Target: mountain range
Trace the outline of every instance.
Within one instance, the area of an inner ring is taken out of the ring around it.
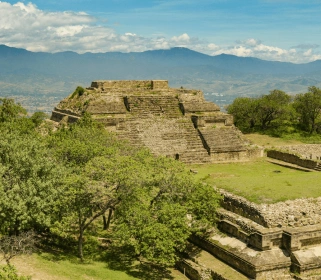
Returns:
[[[206,98],[217,103],[222,106],[230,102],[238,96],[254,96],[265,94],[274,89],[279,89],[291,94],[306,92],[309,86],[321,87],[321,60],[303,64],[297,64],[285,62],[267,61],[251,57],[241,57],[223,54],[215,56],[206,55],[186,48],[178,47],[166,50],[156,50],[141,52],[122,53],[118,52],[96,53],[88,53],[80,54],[68,51],[56,53],[32,52],[26,50],[0,45],[0,97],[14,97],[31,111],[40,110],[49,111],[63,98],[69,94],[79,85],[86,87],[94,80],[111,80],[136,79],[140,80],[163,79],[168,80],[171,87],[179,87],[201,89],[205,94]]]

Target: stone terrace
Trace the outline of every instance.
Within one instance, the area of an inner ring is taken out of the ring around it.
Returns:
[[[196,246],[196,250],[189,251],[189,260],[179,264],[181,269],[186,268],[192,279],[203,279],[196,277],[205,272],[213,277],[207,279],[243,279],[243,278],[268,280],[273,279],[321,279],[321,198],[311,199],[300,199],[272,204],[259,204],[252,203],[243,198],[224,191],[219,190],[224,197],[219,212],[218,229],[214,229],[206,239],[194,236],[189,240]],[[230,268],[217,268],[211,264],[222,266],[220,262],[228,264]],[[209,253],[205,259],[202,249]],[[237,270],[242,275],[235,275],[233,269]]]
[[[243,144],[244,141],[241,134],[233,125],[232,116],[221,112],[217,105],[204,99],[203,93],[198,90],[176,89],[168,88],[168,81],[158,80],[145,81],[95,81],[80,95],[75,92],[60,102],[53,112],[51,119],[59,123],[63,119],[69,122],[75,122],[86,112],[90,113],[96,120],[104,124],[107,129],[116,133],[119,138],[127,141],[132,145],[138,147],[148,147],[155,155],[162,155],[175,158],[186,163],[204,163],[214,161],[228,161],[247,160],[251,157],[261,155],[259,150]],[[208,124],[215,124],[216,129]]]

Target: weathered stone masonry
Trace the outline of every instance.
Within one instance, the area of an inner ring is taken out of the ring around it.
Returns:
[[[198,163],[232,161],[242,161],[262,155],[262,150],[252,146],[245,141],[241,133],[234,127],[232,116],[222,112],[216,104],[205,101],[203,94],[200,90],[175,89],[169,88],[168,81],[160,80],[148,80],[146,81],[94,81],[81,96],[73,94],[61,101],[52,113],[51,119],[57,122],[64,120],[68,122],[74,122],[82,116],[84,112],[88,112],[98,121],[102,122],[108,130],[115,132],[119,139],[126,140],[133,146],[148,147],[155,155],[163,155],[175,158],[187,163]]]

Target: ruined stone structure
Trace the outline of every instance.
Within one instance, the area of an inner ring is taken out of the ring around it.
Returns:
[[[292,164],[300,166],[304,168],[317,171],[321,171],[321,144],[304,144],[306,145],[301,145],[283,146],[278,148],[272,149],[267,152],[267,156],[271,158],[275,159]]]
[[[168,156],[190,163],[219,162],[245,160],[262,155],[262,149],[253,147],[243,139],[242,135],[233,125],[232,116],[224,113],[213,103],[205,101],[201,91],[169,88],[167,81],[96,81],[84,91],[78,90],[60,102],[53,112],[51,120],[62,123],[76,122],[85,112],[89,112],[96,120],[104,124],[107,130],[115,132],[120,139],[128,140],[131,145],[147,147],[155,154]],[[241,197],[220,190],[223,200],[218,213],[218,229],[213,230],[207,238],[191,237],[189,256],[178,264],[182,272],[192,279],[244,280],[249,279],[321,279],[321,198],[300,199],[272,204],[258,204],[252,203]],[[301,166],[311,170],[316,168],[321,158],[321,146],[287,147],[284,151],[276,150],[267,152],[269,156]]]
[[[53,112],[51,119],[57,122],[74,122],[82,116],[84,112],[89,112],[97,121],[102,122],[109,131],[115,132],[119,139],[126,140],[133,146],[148,147],[155,155],[163,155],[177,159],[187,163],[198,163],[247,160],[253,157],[261,156],[262,150],[252,146],[244,140],[242,135],[233,125],[233,119],[231,115],[221,112],[219,107],[214,103],[205,101],[202,91],[197,90],[175,89],[169,88],[167,80],[153,80],[151,81],[95,81],[83,92],[75,92],[60,102]]]
[[[218,229],[213,231],[207,238],[192,237],[191,242],[195,245],[194,250],[189,250],[189,258],[179,263],[179,267],[192,279],[260,279],[264,280],[277,279],[321,279],[321,198],[300,199],[272,204],[258,204],[252,203],[241,197],[229,193],[220,189],[223,196],[222,207],[219,211],[219,220]],[[200,278],[206,271],[210,278]]]

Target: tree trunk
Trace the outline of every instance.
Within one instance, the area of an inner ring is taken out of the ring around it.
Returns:
[[[83,254],[83,232],[84,232],[83,228],[80,228],[79,232],[78,245],[78,251],[79,257],[82,263],[84,261]]]
[[[103,216],[103,230],[107,230],[107,220],[105,214]]]
[[[103,215],[103,224],[104,222],[103,230],[108,230],[110,225],[111,220],[113,212],[113,208],[112,210],[110,207],[108,215],[108,219],[107,220],[105,215]]]
[[[106,230],[109,229],[110,224],[113,213],[113,209],[110,208],[109,211],[108,218],[106,226]]]

